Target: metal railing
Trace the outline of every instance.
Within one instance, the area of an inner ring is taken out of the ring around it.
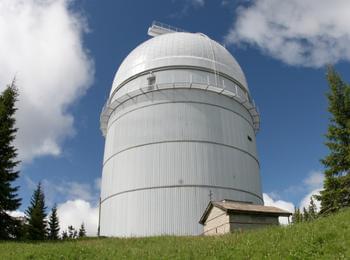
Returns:
[[[121,96],[117,98],[112,101],[109,99],[103,108],[100,119],[101,125],[101,130],[105,136],[106,135],[108,120],[113,111],[123,103],[135,97],[146,93],[163,90],[172,89],[198,89],[212,92],[221,95],[223,95],[235,100],[245,107],[251,116],[253,123],[253,127],[256,134],[259,130],[260,126],[260,118],[257,106],[255,104],[254,100],[250,100],[247,96],[239,95],[238,91],[236,92],[219,87],[211,85],[201,83],[187,82],[177,82],[175,83],[166,83],[150,85],[146,85],[131,91],[127,92]]]
[[[180,28],[175,27],[167,24],[156,21],[153,21],[151,27],[154,26],[171,31],[178,32],[186,32],[186,31]]]

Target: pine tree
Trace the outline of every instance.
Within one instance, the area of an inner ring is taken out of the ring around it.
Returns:
[[[62,234],[62,240],[68,239],[68,235],[67,231],[63,231]]]
[[[294,213],[292,217],[292,223],[299,223],[303,221],[303,217],[300,211],[300,209],[295,207]]]
[[[68,236],[70,239],[74,239],[75,238],[75,234],[76,230],[75,229],[71,224],[69,227],[68,225]]]
[[[78,233],[77,230],[74,229],[73,236],[74,240],[75,239],[78,237]]]
[[[57,214],[57,207],[55,204],[54,207],[52,209],[48,224],[48,238],[52,240],[55,240],[59,239],[59,231],[60,229],[59,224],[59,220]]]
[[[26,213],[28,221],[28,238],[34,240],[43,240],[46,238],[47,230],[46,212],[45,199],[44,193],[41,186],[41,185],[40,181],[39,183],[36,190],[35,190],[31,199],[30,205],[27,210]]]
[[[6,212],[16,210],[20,205],[21,199],[17,197],[18,186],[12,186],[13,182],[18,178],[19,171],[16,169],[20,161],[16,160],[17,154],[16,148],[13,145],[17,130],[15,127],[15,120],[14,116],[16,111],[15,105],[18,95],[18,91],[13,80],[12,84],[5,89],[0,96],[0,239],[7,239],[17,237],[20,229],[20,222],[11,216]]]
[[[311,197],[309,206],[308,207],[308,216],[310,220],[312,220],[316,219],[317,215],[317,208],[315,203],[313,199],[313,197]]]
[[[303,215],[302,213],[303,217],[303,221],[309,221],[310,220],[309,215],[309,213],[305,207],[303,207]]]
[[[324,188],[316,198],[321,201],[321,209],[320,213],[334,212],[343,207],[350,206],[350,85],[344,83],[339,74],[335,72],[331,66],[328,70],[327,77],[330,88],[329,92],[327,95],[329,103],[328,109],[331,114],[330,122],[326,136],[327,140],[326,144],[330,152],[325,158],[321,161],[325,167],[325,175]]]
[[[79,238],[86,237],[86,232],[84,223],[82,223],[80,227],[79,232],[78,234]]]

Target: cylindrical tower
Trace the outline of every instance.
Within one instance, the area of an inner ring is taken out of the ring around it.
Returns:
[[[210,200],[228,199],[263,204],[255,136],[259,126],[259,116],[250,95],[244,74],[236,61],[225,48],[205,35],[198,33],[172,32],[157,36],[141,44],[128,55],[120,66],[115,77],[110,95],[101,115],[101,128],[106,138],[102,178],[100,214],[100,234],[104,236],[145,236],[169,234],[180,235],[197,235],[203,232],[202,227],[198,222]]]

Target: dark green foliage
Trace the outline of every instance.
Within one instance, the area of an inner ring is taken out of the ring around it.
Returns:
[[[317,208],[315,203],[313,197],[311,197],[309,206],[307,208],[303,207],[302,213],[299,208],[295,208],[295,210],[293,216],[293,224],[298,223],[315,220],[318,216]]]
[[[63,231],[62,234],[61,238],[62,236],[62,240],[68,239],[68,236],[67,231]]]
[[[309,215],[309,213],[305,207],[303,207],[303,211],[302,216],[303,214],[303,221],[309,221],[310,220]]]
[[[78,234],[79,238],[86,237],[86,232],[84,223],[82,223],[80,227],[79,232]]]
[[[68,227],[68,231],[63,231],[62,234],[62,238],[63,240],[68,239],[74,239],[78,238],[78,231],[71,225],[69,226]]]
[[[68,227],[68,237],[71,239],[75,239],[77,236],[77,232],[73,226],[71,225],[69,226]]]
[[[309,206],[308,207],[308,214],[309,220],[313,220],[317,218],[317,208],[315,203],[313,197],[311,197]]]
[[[41,185],[41,183],[39,183],[36,190],[35,190],[31,199],[30,205],[27,210],[26,213],[28,220],[28,238],[32,240],[43,240],[46,238],[47,232],[47,223],[46,219],[45,219],[47,215],[46,213],[45,198]]]
[[[14,187],[13,183],[18,177],[19,173],[17,169],[16,169],[19,163],[16,159],[17,155],[16,149],[13,145],[17,130],[15,127],[15,117],[14,117],[16,110],[15,105],[18,95],[18,91],[13,81],[12,84],[5,89],[0,96],[0,239],[6,239],[18,237],[20,226],[20,222],[6,213],[8,211],[15,211],[20,205],[21,199],[17,197],[18,187]]]
[[[303,221],[303,216],[301,212],[300,213],[300,209],[295,207],[294,213],[292,217],[292,223],[299,223]]]
[[[327,77],[330,89],[329,93],[327,95],[329,103],[328,109],[331,114],[330,122],[326,136],[327,140],[326,144],[329,149],[329,154],[321,161],[325,167],[325,173],[324,190],[320,192],[320,196],[316,196],[317,199],[321,201],[321,213],[333,212],[339,210],[340,208],[350,206],[350,86],[343,82],[339,74],[335,72],[333,68],[329,68],[328,71]]]
[[[59,224],[59,220],[57,214],[57,207],[55,204],[54,207],[52,209],[48,224],[48,239],[52,240],[56,240],[59,239],[59,231],[60,229]]]
[[[27,240],[28,229],[28,225],[25,217],[23,218],[21,218],[18,220],[20,224],[17,229],[17,233],[16,240]]]

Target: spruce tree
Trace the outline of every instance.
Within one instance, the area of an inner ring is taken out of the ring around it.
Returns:
[[[317,215],[317,208],[315,203],[313,197],[311,197],[309,206],[308,207],[308,215],[310,220],[312,220],[316,219]]]
[[[57,214],[57,207],[55,204],[54,207],[52,209],[48,224],[48,238],[51,240],[55,240],[59,239],[59,231],[60,229],[59,224],[59,220]]]
[[[310,220],[309,215],[309,213],[305,207],[303,207],[303,215],[302,213],[303,217],[303,221],[309,221]]]
[[[84,223],[82,223],[80,227],[79,232],[78,234],[79,238],[86,237],[86,232]]]
[[[343,207],[350,206],[350,86],[344,83],[339,74],[335,72],[331,66],[328,70],[327,77],[330,89],[329,93],[327,95],[329,103],[328,109],[331,115],[330,122],[326,136],[327,140],[326,145],[329,150],[329,154],[321,161],[325,167],[325,175],[324,188],[316,198],[321,201],[321,209],[320,213],[325,213],[334,212]]]
[[[298,223],[302,222],[303,218],[299,208],[297,208],[295,207],[293,216],[292,217],[292,223]]]
[[[45,199],[44,193],[41,186],[41,185],[40,181],[39,183],[36,190],[35,190],[31,199],[30,205],[27,210],[26,213],[28,221],[28,238],[34,240],[43,240],[46,238],[47,230],[46,212]]]
[[[68,235],[67,231],[63,231],[62,234],[61,238],[62,236],[62,240],[64,240],[68,239]]]
[[[17,130],[15,127],[15,117],[14,117],[16,110],[15,104],[18,96],[18,92],[14,82],[14,80],[11,85],[6,88],[0,95],[0,239],[8,239],[17,237],[20,229],[20,222],[8,214],[8,212],[16,210],[20,205],[21,200],[17,194],[19,186],[13,186],[13,182],[18,178],[19,172],[16,168],[20,162],[16,159],[17,155],[16,149],[13,145]]]
[[[71,224],[69,227],[68,225],[68,236],[70,239],[74,239],[75,237],[76,230],[75,229]]]

